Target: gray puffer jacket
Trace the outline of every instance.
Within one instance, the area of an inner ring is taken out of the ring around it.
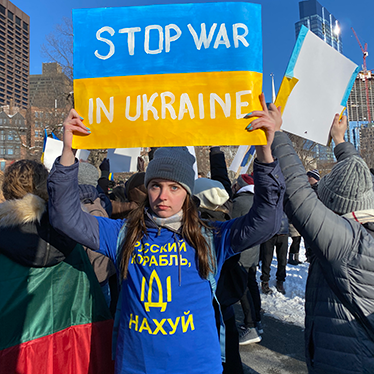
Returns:
[[[306,289],[306,310],[305,329],[306,359],[309,373],[337,373],[342,374],[365,373],[374,373],[374,342],[367,331],[343,304],[340,300],[344,300],[345,305],[349,305],[364,316],[374,332],[374,239],[360,223],[352,221],[337,215],[322,204],[309,184],[303,167],[286,134],[277,131],[272,147],[274,156],[278,158],[286,181],[285,210],[292,223],[310,245],[315,256],[310,265]],[[357,154],[351,143],[341,143],[334,150],[338,161]],[[340,295],[340,299],[335,295],[334,288]]]

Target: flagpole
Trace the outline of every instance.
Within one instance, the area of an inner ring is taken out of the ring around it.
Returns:
[[[271,76],[272,86],[272,103],[275,103],[276,97],[275,89],[274,78],[274,74],[272,73],[269,75]]]

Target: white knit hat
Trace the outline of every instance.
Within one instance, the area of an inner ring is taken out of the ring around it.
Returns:
[[[200,207],[211,210],[215,211],[218,207],[223,205],[229,198],[228,194],[221,182],[214,180],[206,178],[199,178],[195,180],[194,195],[199,198],[200,202]]]

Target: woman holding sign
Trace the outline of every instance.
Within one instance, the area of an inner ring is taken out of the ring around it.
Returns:
[[[159,148],[146,170],[145,183],[148,193],[148,198],[123,221],[91,216],[80,209],[77,178],[78,164],[71,149],[73,133],[86,135],[90,133],[75,110],[71,111],[64,123],[64,147],[62,156],[57,159],[49,177],[49,203],[51,223],[55,228],[81,243],[111,258],[116,265],[121,281],[122,289],[116,318],[118,325],[115,352],[117,373],[222,373],[220,345],[212,301],[215,280],[218,279],[223,262],[234,254],[261,243],[274,235],[279,228],[283,207],[284,181],[277,161],[273,159],[270,148],[274,135],[275,122],[266,109],[265,99],[262,94],[261,99],[264,111],[252,123],[252,128],[261,128],[267,133],[268,145],[256,147],[257,157],[254,163],[254,175],[256,194],[253,206],[247,215],[231,221],[208,223],[200,221],[192,196],[194,185],[193,157],[185,147]]]

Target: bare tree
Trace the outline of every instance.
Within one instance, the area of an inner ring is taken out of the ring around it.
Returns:
[[[304,167],[307,170],[313,169],[317,167],[317,162],[318,158],[317,157],[316,148],[317,144],[311,141],[298,136],[293,134],[287,133],[292,143],[294,148]]]
[[[49,34],[46,38],[46,42],[41,47],[42,55],[50,60],[50,62],[55,62],[59,63],[62,67],[64,72],[69,78],[69,79],[73,80],[73,26],[71,18],[63,18],[63,23],[55,25],[55,30]]]

